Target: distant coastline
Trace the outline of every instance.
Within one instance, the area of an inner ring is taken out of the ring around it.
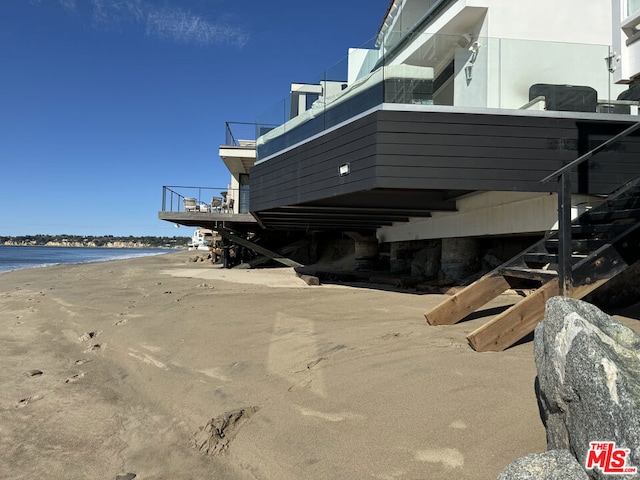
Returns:
[[[108,235],[100,236],[56,235],[46,235],[11,236],[0,236],[0,245],[9,246],[36,246],[59,247],[81,247],[104,248],[186,248],[191,239],[188,237],[157,237],[151,236],[135,237],[131,236],[125,237]]]

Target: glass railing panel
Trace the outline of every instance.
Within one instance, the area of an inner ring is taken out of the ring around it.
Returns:
[[[343,102],[350,84],[357,82],[360,77],[366,76],[379,59],[379,52],[375,44],[376,40],[372,39],[358,48],[350,49],[350,55],[345,57],[307,82],[292,84],[289,98],[280,102],[273,108],[258,117],[257,123],[264,126],[257,140],[257,161],[299,143],[361,113],[356,106]],[[375,104],[382,103],[380,95]]]
[[[224,146],[248,146],[255,145],[255,139],[257,138],[258,130],[258,126],[256,123],[240,122],[226,122],[225,142]]]
[[[383,71],[384,81],[384,103],[390,103],[416,105],[454,105],[454,85],[456,78],[456,65],[466,60],[470,53],[466,50],[469,39],[460,36],[442,35],[437,35],[426,33],[421,33],[406,36],[402,53],[383,59],[384,67]]]
[[[258,161],[348,121],[384,103],[428,109],[432,106],[451,106],[456,108],[567,111],[598,114],[637,113],[637,105],[618,97],[626,90],[626,86],[614,84],[607,60],[611,53],[609,46],[475,37],[468,35],[440,35],[417,33],[404,36],[401,52],[385,57],[385,45],[373,41],[359,49],[352,49],[349,55],[323,72],[319,79],[304,86],[309,92],[317,92],[317,96],[294,112],[286,101],[281,102],[271,123],[278,127],[258,139]]]
[[[407,38],[424,29],[424,24],[429,22],[429,18],[433,18],[436,14],[436,11],[441,10],[452,4],[457,0],[419,0],[421,1],[405,2],[400,9],[393,5],[388,13],[380,30],[378,37],[378,41],[385,56],[389,55],[403,46],[402,44],[406,42]]]
[[[640,13],[640,0],[627,0],[627,16],[631,17],[639,13]]]
[[[609,46],[502,39],[491,43],[499,62],[498,77],[489,79],[493,85],[498,84],[500,89],[496,104],[497,108],[519,109],[539,97],[544,97],[544,109],[556,111],[598,112],[598,101],[614,98],[624,87],[612,88],[610,74],[605,60],[609,52]]]

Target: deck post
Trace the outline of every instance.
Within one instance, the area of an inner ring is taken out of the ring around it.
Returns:
[[[558,236],[559,240],[558,253],[558,258],[559,290],[560,294],[567,297],[571,296],[572,282],[572,245],[571,222],[571,185],[570,172],[565,172],[558,177]]]

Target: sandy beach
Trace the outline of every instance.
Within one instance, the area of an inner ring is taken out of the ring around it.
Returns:
[[[102,263],[29,269],[0,275],[0,358],[0,478],[112,479],[131,472],[139,479],[494,479],[504,467],[519,456],[545,450],[545,432],[539,418],[533,386],[536,373],[530,340],[501,353],[476,353],[468,347],[465,336],[515,298],[503,294],[482,315],[454,326],[430,327],[422,314],[441,300],[443,295],[425,295],[337,285],[308,286],[289,268],[258,270],[225,270],[209,264],[188,263],[189,252]]]

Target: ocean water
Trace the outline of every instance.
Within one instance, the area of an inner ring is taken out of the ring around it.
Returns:
[[[16,246],[8,246],[0,245],[0,273],[27,268],[42,267],[63,264],[88,263],[155,255],[172,252],[176,250],[162,249],[109,248],[75,247]]]

